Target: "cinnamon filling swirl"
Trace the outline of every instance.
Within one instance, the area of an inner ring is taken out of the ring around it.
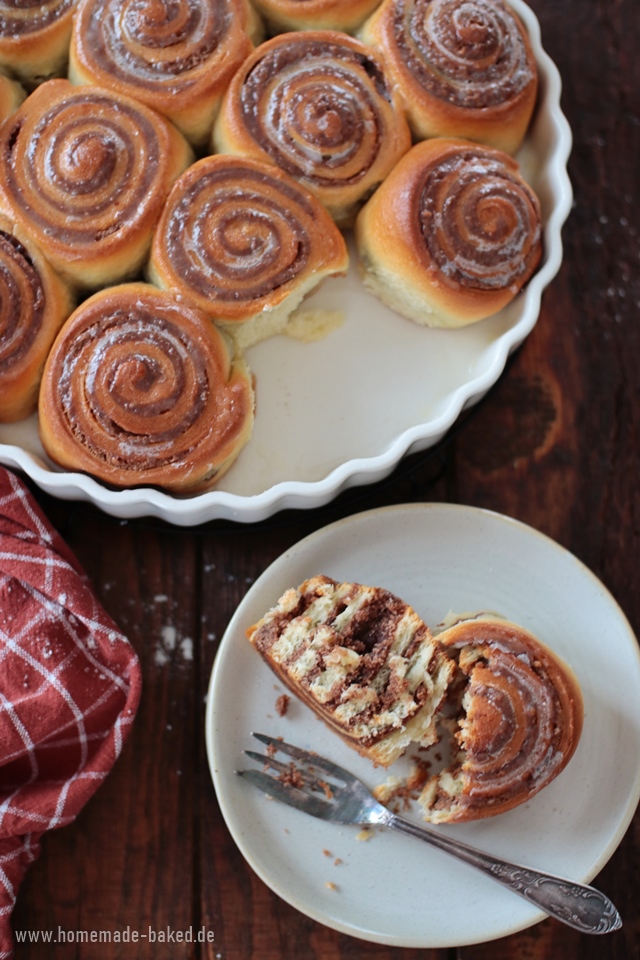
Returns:
[[[39,407],[41,436],[44,448],[55,461],[68,468],[84,470],[117,486],[130,486],[143,482],[182,492],[204,489],[229,467],[250,435],[253,419],[253,392],[245,363],[230,356],[227,343],[205,316],[176,297],[141,282],[113,287],[88,299],[73,313],[49,355],[45,369]]]
[[[493,107],[516,97],[532,80],[533,72],[527,49],[518,25],[508,9],[495,0],[398,0],[394,10],[393,26],[394,40],[406,66],[423,88],[439,99],[458,106],[475,109]]]
[[[378,99],[391,103],[391,94],[377,61],[348,45],[326,40],[300,38],[272,47],[258,60],[245,77],[241,93],[241,108],[245,124],[256,142],[287,172],[319,186],[329,183],[355,184],[363,178],[377,158],[386,127]]]
[[[173,270],[194,290],[203,296],[209,294],[219,299],[233,301],[259,299],[291,281],[304,270],[309,260],[311,241],[306,229],[296,214],[301,206],[309,218],[313,216],[313,209],[302,192],[267,174],[241,167],[208,171],[190,184],[174,207],[167,224],[165,248]]]
[[[18,118],[13,131],[8,134],[2,162],[5,189],[32,224],[37,225],[47,236],[55,234],[56,242],[74,248],[101,240],[127,227],[147,207],[157,179],[160,156],[160,146],[156,130],[150,118],[129,103],[118,102],[93,91],[76,93],[46,109],[31,126],[27,143],[20,135],[25,118]]]
[[[192,81],[186,76],[210,58],[228,35],[232,21],[232,7],[222,0],[212,3],[188,0],[95,0],[83,18],[82,43],[93,63],[107,73],[115,72],[137,87],[146,88],[152,92],[162,83],[166,93],[183,91]],[[179,84],[172,85],[174,77]]]
[[[544,787],[563,770],[575,750],[582,730],[583,711],[581,694],[574,675],[554,654],[527,631],[515,624],[492,616],[480,615],[476,618],[460,621],[439,635],[438,639],[458,661],[461,698],[457,737],[460,749],[458,760],[426,784],[420,799],[426,819],[434,822],[467,821],[499,813],[527,800]]]
[[[45,293],[41,278],[24,246],[11,234],[0,229],[0,375],[7,373],[29,353],[41,330],[45,311]]]
[[[51,0],[43,3],[36,0],[4,0],[0,5],[0,38],[16,38],[41,31],[61,18],[74,7],[76,0]]]
[[[516,283],[521,284],[531,275],[539,259],[541,240],[539,203],[533,191],[499,159],[471,149],[447,156],[426,169],[419,190],[417,229],[429,256],[448,280],[465,287],[483,290],[504,289]]]
[[[80,443],[96,457],[116,466],[134,470],[163,467],[183,457],[190,450],[175,441],[188,432],[205,407],[210,390],[204,363],[187,335],[176,324],[138,308],[126,312],[117,311],[89,327],[70,343],[60,370],[59,385],[60,402],[70,430]]]

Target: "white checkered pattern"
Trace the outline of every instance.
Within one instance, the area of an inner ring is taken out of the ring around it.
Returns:
[[[0,960],[12,956],[11,916],[19,885],[28,865],[38,856],[40,837],[46,830],[70,823],[107,775],[119,753],[135,715],[140,695],[140,668],[134,650],[97,601],[86,578],[65,543],[49,525],[23,484],[12,474],[0,466]]]

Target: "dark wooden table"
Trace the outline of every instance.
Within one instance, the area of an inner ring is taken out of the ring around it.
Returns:
[[[247,866],[231,840],[218,809],[207,766],[204,741],[205,693],[219,638],[238,603],[262,570],[291,544],[333,519],[383,504],[414,501],[449,501],[489,508],[529,523],[572,551],[600,577],[623,607],[636,631],[640,628],[640,591],[637,586],[640,551],[640,323],[640,274],[637,206],[640,199],[640,23],[637,0],[529,0],[541,22],[544,44],[564,78],[563,106],[575,136],[570,168],[576,203],[564,232],[565,256],[561,272],[544,295],[539,323],[484,402],[440,450],[406,459],[391,478],[375,486],[348,492],[328,507],[316,511],[282,514],[252,527],[218,522],[184,530],[145,518],[120,522],[85,504],[56,501],[36,491],[38,501],[83,562],[104,605],[134,645],[143,663],[144,693],[134,730],[110,777],[71,827],[50,833],[22,888],[15,914],[15,928],[52,930],[208,928],[216,941],[203,947],[180,944],[151,948],[148,944],[20,946],[16,958],[219,958],[223,960],[427,960],[499,958],[640,958],[640,908],[638,900],[639,818],[595,882],[613,898],[626,921],[622,931],[603,939],[581,936],[551,919],[501,941],[455,950],[405,950],[373,945],[336,933],[304,917],[271,893]],[[157,652],[162,629],[168,625],[193,642],[193,660],[179,646],[160,664]]]

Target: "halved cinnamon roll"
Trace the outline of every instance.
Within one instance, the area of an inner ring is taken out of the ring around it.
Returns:
[[[202,145],[208,140],[219,103],[232,75],[253,48],[251,38],[259,38],[259,21],[247,0],[94,0],[80,0],[75,18],[70,51],[69,76],[73,83],[91,83],[141,101],[169,118],[193,144]]]
[[[273,609],[247,631],[248,638],[279,678],[349,745],[378,764],[389,766],[412,743],[428,746],[436,741],[436,718],[454,668],[453,662],[443,655],[428,628],[411,607],[385,589],[353,583],[339,583],[325,576],[316,576],[285,592]]]
[[[386,768],[413,746],[419,749],[436,744],[444,732],[454,730],[456,752],[452,761],[426,782],[418,797],[425,819],[433,823],[470,821],[502,813],[528,800],[558,776],[574,754],[582,732],[583,704],[578,681],[569,667],[531,632],[494,614],[467,615],[434,636],[412,608],[385,589],[334,580],[320,574],[284,592],[274,607],[246,631],[248,639],[286,686],[353,749]],[[385,804],[401,790],[405,796],[425,781],[426,769],[435,758],[420,754],[418,777],[415,770],[409,782],[393,775],[373,792]]]
[[[457,734],[460,752],[456,762],[428,781],[421,794],[420,803],[425,819],[433,823],[475,820],[504,812],[528,800],[548,784],[564,769],[576,749],[582,729],[583,709],[581,693],[573,672],[545,645],[528,631],[514,623],[491,616],[481,616],[460,621],[437,636],[438,642],[455,657],[464,680],[461,717]]]
[[[432,326],[459,327],[490,316],[508,304],[536,270],[542,255],[541,211],[537,197],[521,175],[517,163],[506,153],[466,141],[437,138],[417,144],[398,164],[361,211],[356,224],[356,238],[365,284],[391,308],[416,322]]]
[[[46,363],[40,395],[39,418],[42,443],[49,456],[66,469],[84,471],[114,486],[155,485],[172,492],[189,493],[209,488],[228,469],[249,437],[253,422],[254,399],[250,373],[243,360],[233,357],[229,343],[202,313],[173,294],[142,283],[123,284],[93,295],[78,307],[61,330]]]
[[[72,282],[87,289],[136,275],[148,253],[154,228],[171,185],[193,156],[187,142],[169,122],[139,102],[93,87],[74,87],[66,80],[51,80],[37,88],[0,130],[0,196],[15,222],[35,241],[54,268]]]
[[[385,0],[361,29],[361,39],[384,52],[389,75],[398,86],[405,103],[409,121],[416,140],[437,136],[455,136],[479,141],[514,154],[524,138],[536,101],[538,79],[535,59],[527,32],[518,17],[502,0]]]
[[[149,277],[161,287],[179,290],[216,321],[227,324],[241,348],[285,330],[288,318],[306,294],[328,276],[346,272],[349,257],[343,237],[320,202],[301,185],[273,165],[250,159],[220,155],[205,158],[191,166],[174,184],[155,233],[149,268]]]
[[[214,127],[213,144],[217,152],[248,156],[275,164],[310,190],[325,205],[339,226],[348,226],[362,202],[368,197],[410,146],[410,134],[401,105],[378,54],[346,34],[330,31],[304,31],[279,35],[255,49],[235,75],[225,95]]]
[[[71,312],[72,302],[70,291],[56,275],[35,245],[26,237],[5,217],[0,214],[0,422],[19,420],[36,410],[39,386],[46,357],[58,331]]]

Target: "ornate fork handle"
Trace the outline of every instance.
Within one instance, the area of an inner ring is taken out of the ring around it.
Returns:
[[[517,893],[550,915],[581,932],[593,934],[604,934],[619,929],[623,923],[613,903],[603,894],[594,888],[522,866],[488,855],[454,839],[424,829],[394,814],[390,814],[389,819],[384,818],[384,825],[429,843],[487,874],[512,891]]]

